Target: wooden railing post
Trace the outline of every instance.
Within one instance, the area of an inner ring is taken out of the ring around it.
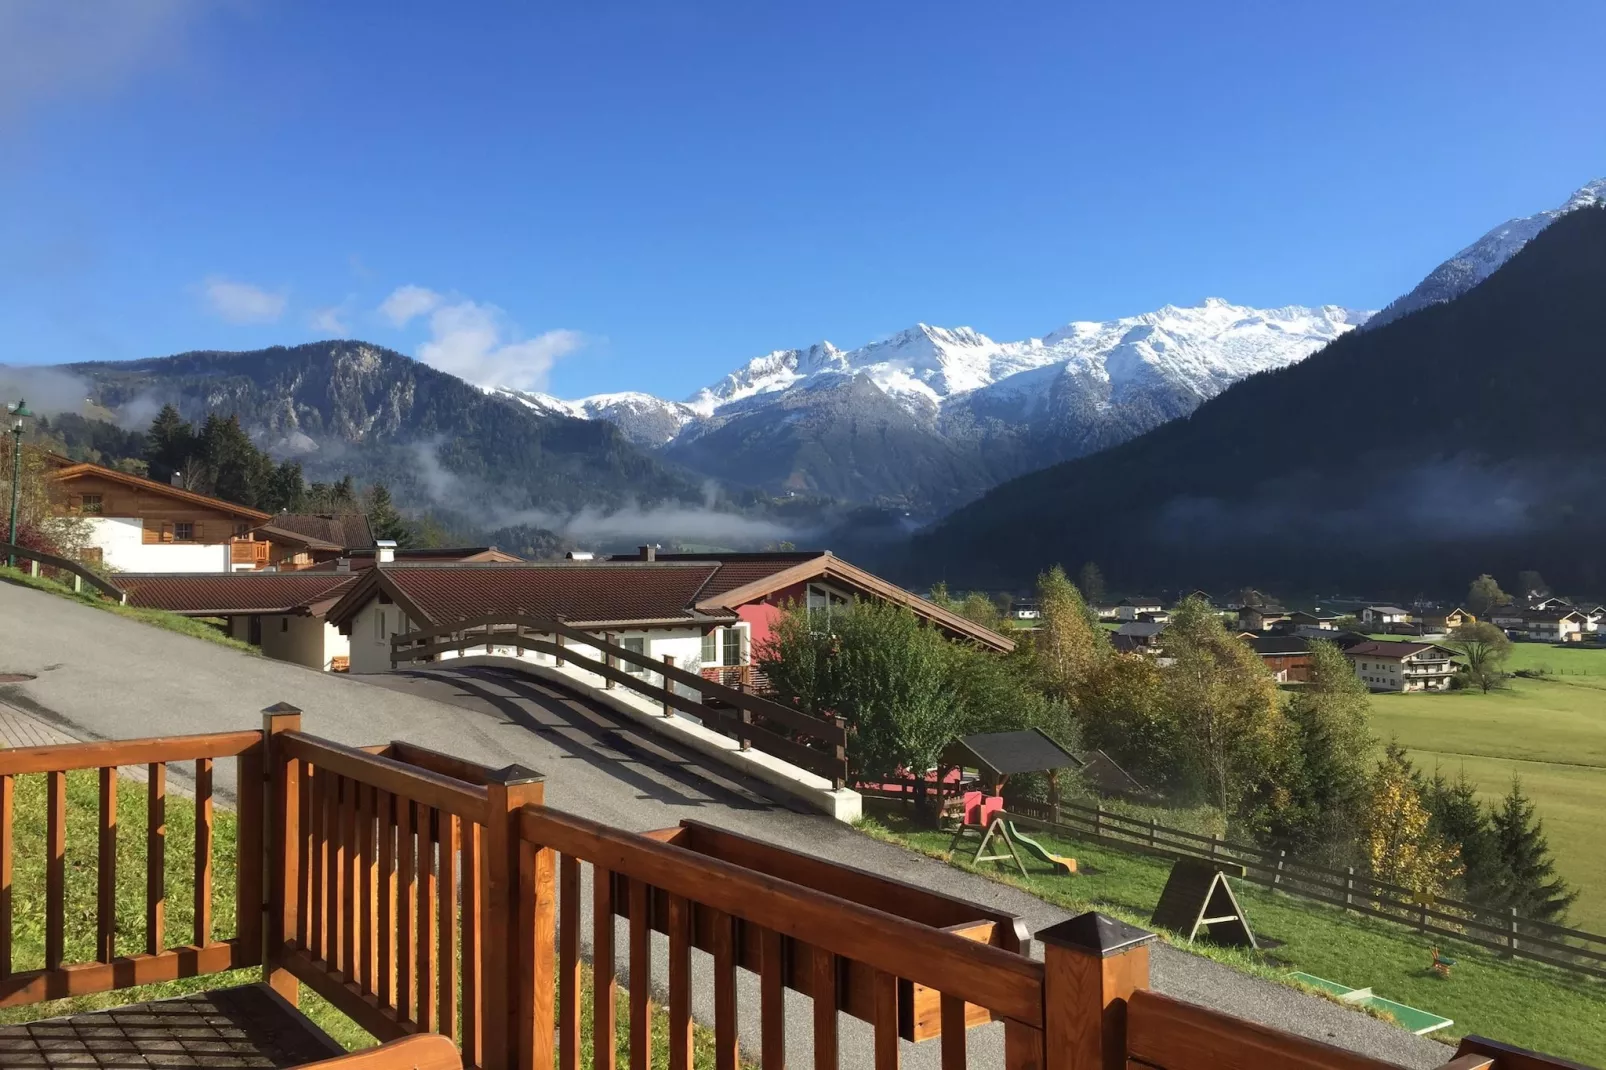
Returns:
[[[1126,1002],[1134,991],[1149,987],[1149,945],[1155,934],[1091,911],[1036,933],[1045,950],[1044,1007],[1045,1070],[1125,1070],[1127,1065]]]
[[[296,898],[300,884],[300,764],[280,754],[275,737],[285,732],[302,730],[302,710],[283,702],[263,709],[263,739],[259,781],[254,795],[264,828],[261,855],[266,873],[267,890],[262,910],[263,952],[263,979],[292,1005],[298,1003],[299,981],[279,964],[288,934],[296,935]],[[246,824],[246,801],[249,788],[243,774],[239,787],[241,828]],[[263,882],[263,870],[259,869],[255,878],[259,887]],[[246,880],[242,850],[241,880]],[[242,755],[242,773],[247,763]]]
[[[519,811],[527,804],[541,804],[544,799],[544,777],[520,765],[511,765],[488,774],[484,840],[486,869],[484,933],[481,950],[483,1070],[525,1070],[552,1065],[555,971],[552,933],[555,925],[552,851],[542,847],[525,848],[519,830]]]
[[[617,656],[610,651],[604,654],[605,664],[610,668],[617,668],[618,664]],[[611,646],[616,645],[618,640],[617,632],[604,634],[604,641]],[[608,676],[604,685],[606,689],[614,689],[617,685],[614,677]]]
[[[560,633],[554,633],[554,642],[559,651],[554,657],[554,661],[555,667],[561,668],[565,666],[565,661],[561,653],[565,645],[564,635]]]
[[[833,752],[833,774],[832,778],[833,790],[842,790],[846,785],[846,771],[847,765],[845,741],[847,728],[846,719],[840,715],[835,715],[833,719],[835,727],[842,733],[841,740],[834,745]]]
[[[663,687],[666,692],[673,693],[675,685],[668,673],[663,673]],[[666,700],[663,704],[662,713],[664,717],[671,717],[674,711],[672,705]],[[663,663],[670,668],[675,668],[675,660],[672,654],[664,654],[662,658]]]

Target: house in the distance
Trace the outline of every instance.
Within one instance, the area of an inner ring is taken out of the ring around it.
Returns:
[[[1410,624],[1412,619],[1410,611],[1400,607],[1391,605],[1374,605],[1363,608],[1358,616],[1363,625],[1376,629],[1385,629],[1389,626],[1399,624]]]
[[[1331,611],[1318,608],[1310,611],[1293,611],[1287,619],[1288,630],[1296,633],[1299,628],[1312,628],[1322,631],[1336,631],[1338,622],[1343,615]]]
[[[1272,604],[1263,605],[1246,605],[1239,608],[1238,615],[1238,626],[1242,631],[1263,632],[1290,618],[1290,611],[1283,606]]]
[[[459,547],[393,548],[381,545],[366,549],[350,550],[342,557],[309,566],[309,571],[360,571],[374,566],[376,562],[460,564],[507,563],[519,562],[523,559],[494,547]]]
[[[159,609],[190,617],[222,618],[231,637],[261,646],[263,655],[325,671],[345,668],[350,644],[344,635],[327,622],[327,613],[358,577],[350,573],[253,571],[236,573],[147,575],[133,574],[118,576],[117,583],[127,591],[129,605]]]
[[[1477,617],[1461,607],[1447,608],[1427,608],[1417,615],[1418,634],[1444,636],[1463,626],[1476,622]]]
[[[1261,659],[1263,664],[1279,683],[1307,682],[1309,678],[1310,650],[1309,640],[1291,635],[1256,635],[1244,639],[1250,647]]]
[[[1534,641],[1556,643],[1576,642],[1582,640],[1587,621],[1584,614],[1570,607],[1563,607],[1531,610],[1524,615],[1522,629],[1527,638]]]
[[[1011,640],[825,552],[665,554],[645,546],[637,555],[599,560],[474,564],[387,563],[365,570],[328,616],[350,640],[352,672],[389,672],[392,636],[467,618],[501,614],[562,622],[575,629],[614,636],[619,645],[657,660],[672,658],[677,666],[731,682],[751,682],[754,652],[767,642],[780,616],[792,605],[824,619],[860,598],[900,604],[952,638],[1004,653],[1015,647]],[[550,656],[511,648],[475,648],[464,655],[493,653],[549,663]],[[576,653],[592,657],[595,648],[576,647]]]
[[[84,522],[90,535],[84,553],[87,563],[104,565],[123,572],[215,573],[262,568],[268,564],[272,546],[252,533],[271,518],[271,514],[176,486],[98,465],[53,456],[47,478],[58,486],[63,512]]]
[[[1115,618],[1124,621],[1134,621],[1142,619],[1144,614],[1154,614],[1162,612],[1165,608],[1161,599],[1143,596],[1130,596],[1117,603],[1115,607]]]
[[[297,570],[357,554],[373,555],[375,542],[366,516],[359,512],[339,513],[307,514],[279,513],[255,529],[255,537],[270,544],[269,564],[282,571]]]
[[[1147,621],[1123,622],[1111,637],[1113,648],[1120,652],[1159,655],[1162,651],[1162,636],[1165,629],[1165,623]]]
[[[1041,615],[1039,603],[1034,599],[1015,599],[1011,605],[1009,616],[1013,619],[1021,621],[1036,620],[1040,619]]]
[[[1451,679],[1458,670],[1453,660],[1453,651],[1435,644],[1421,642],[1369,640],[1348,646],[1342,651],[1354,666],[1357,676],[1374,691],[1441,691],[1450,689]]]

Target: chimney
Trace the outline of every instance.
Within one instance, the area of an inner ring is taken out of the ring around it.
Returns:
[[[341,557],[336,559],[334,570],[337,573],[349,573],[351,570],[351,563],[349,558],[345,557]]]
[[[397,544],[395,540],[376,540],[375,564],[385,564],[394,562]]]
[[[170,477],[170,483],[172,486],[182,488],[183,484],[183,478],[180,472],[174,471]]]
[[[594,559],[595,555],[592,551],[581,551],[576,550],[567,552],[566,559],[573,561],[590,561]]]
[[[640,560],[648,562],[652,562],[656,560],[656,547],[653,545],[641,545],[639,548]]]

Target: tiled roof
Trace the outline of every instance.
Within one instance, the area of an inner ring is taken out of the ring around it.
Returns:
[[[436,625],[459,619],[518,612],[540,619],[556,619],[576,623],[691,620],[700,619],[692,608],[702,588],[720,567],[717,563],[704,561],[689,563],[546,563],[433,565],[387,564],[378,569],[405,601],[410,615],[417,612]]]
[[[1258,656],[1286,656],[1309,653],[1308,639],[1296,636],[1262,636],[1247,641]]]
[[[264,526],[343,549],[373,548],[374,541],[366,516],[361,513],[306,514],[279,513]]]
[[[820,556],[819,554],[799,554],[795,555],[775,555],[774,559],[721,560],[719,569],[710,579],[699,596],[699,601],[708,600]]]
[[[200,573],[156,575],[120,574],[116,582],[128,592],[129,605],[160,609],[187,615],[214,616],[293,612],[337,598],[358,578],[350,574],[240,572],[236,573]]]
[[[1397,641],[1368,641],[1344,648],[1344,654],[1351,656],[1363,656],[1395,659],[1407,657],[1417,653],[1435,648],[1435,644]]]

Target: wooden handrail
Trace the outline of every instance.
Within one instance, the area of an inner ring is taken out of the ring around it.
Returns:
[[[55,568],[69,572],[119,603],[126,603],[127,595],[123,590],[76,561],[6,542],[0,540],[0,556],[20,558],[35,561],[42,565]]]
[[[605,869],[847,958],[871,958],[879,969],[986,1008],[998,1016],[1040,1029],[1043,1023],[1041,964],[1017,954],[923,926],[919,923],[713,858],[546,807],[527,806],[520,814],[523,839],[584,860]]]
[[[275,740],[285,757],[303,760],[320,769],[361,782],[391,794],[472,821],[482,821],[486,810],[486,789],[401,761],[335,743],[300,732],[285,732]]]
[[[1144,989],[1132,993],[1126,1008],[1126,1052],[1131,1059],[1162,1070],[1188,1070],[1199,1067],[1277,1067],[1281,1070],[1398,1070],[1396,1065],[1284,1032]]]
[[[103,741],[18,748],[0,749],[0,775],[19,775],[109,767],[144,765],[211,758],[234,757],[259,743],[262,735],[257,731],[238,731],[116,741]]]

